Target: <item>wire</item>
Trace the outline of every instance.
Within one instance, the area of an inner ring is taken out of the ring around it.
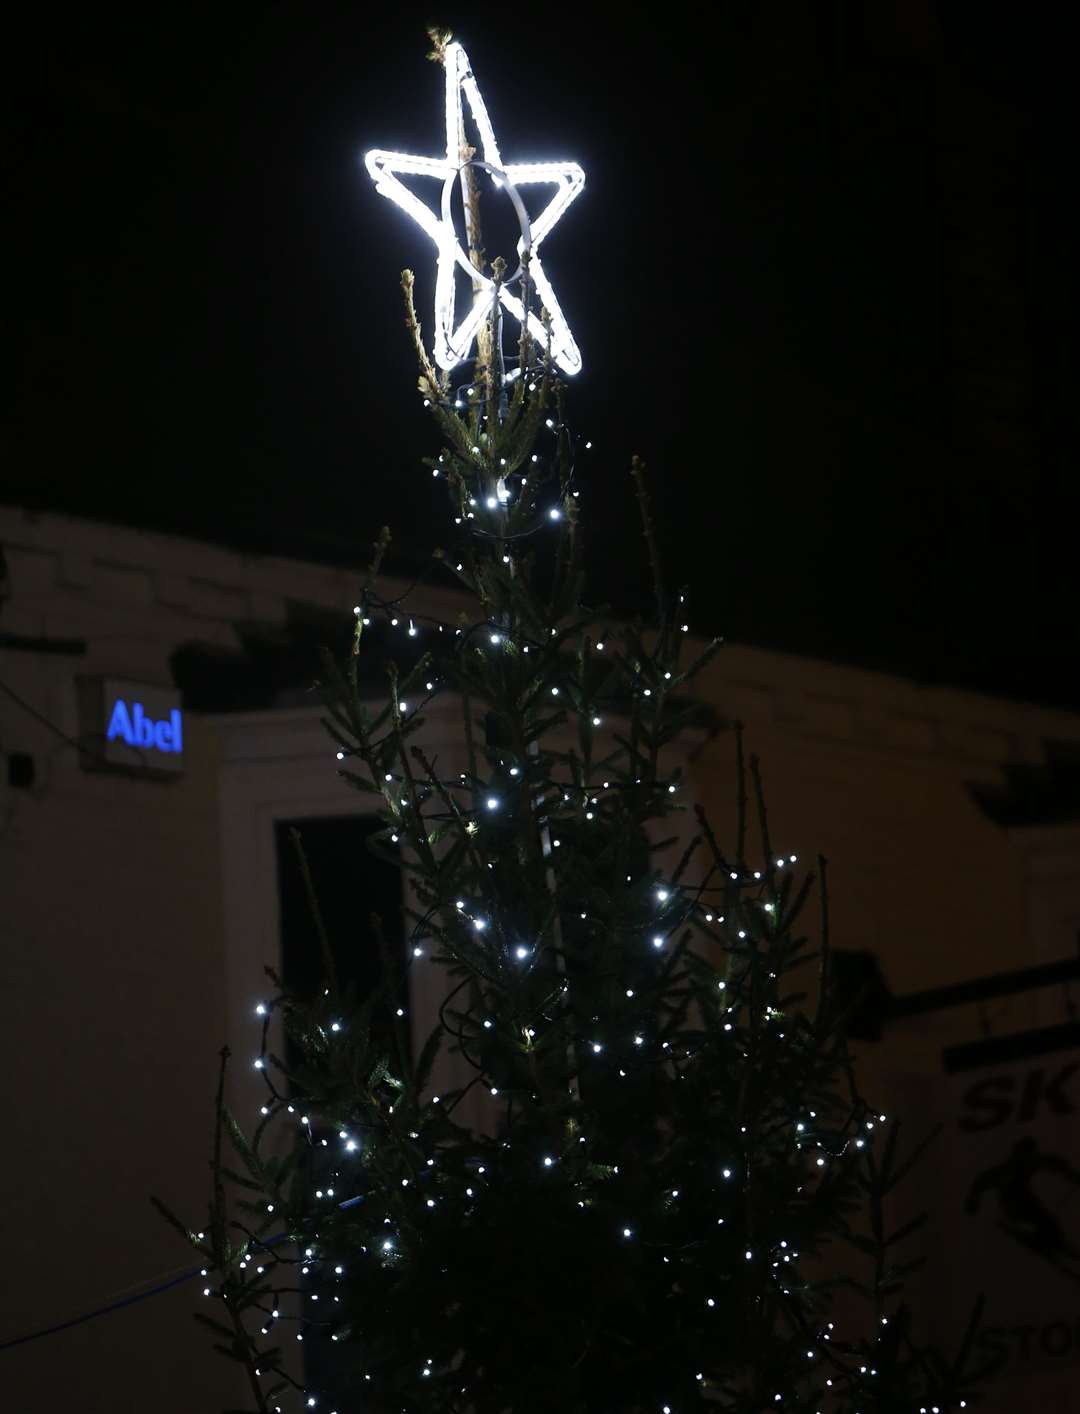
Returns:
[[[80,751],[86,750],[79,741],[69,736],[23,698],[4,682],[0,679],[0,689],[23,710],[30,715],[62,741]]]
[[[105,1304],[83,1314],[38,1330],[0,1342],[0,1352],[77,1326],[97,1317],[136,1303],[180,1284],[201,1273],[202,1268],[190,1268],[182,1271],[148,1289],[128,1294],[122,1293]]]
[[[117,765],[100,751],[86,745],[87,739],[103,735],[99,733],[86,733],[80,738],[72,738],[23,698],[4,681],[0,679],[0,689],[24,711],[47,729],[63,743],[73,748],[83,756],[88,756],[100,763],[109,766]],[[145,754],[137,747],[131,748],[140,759],[139,766],[147,765]]]
[[[99,1307],[67,1320],[0,1342],[0,1353],[26,1343],[66,1330],[166,1291],[198,1275],[202,1275],[205,1269],[201,1267],[180,1270],[150,1288],[143,1290],[129,1288]],[[292,1235],[286,1232],[264,1239],[259,1239],[259,1245],[267,1250],[288,1239]],[[363,1201],[364,1195],[358,1195],[337,1204],[338,1210],[348,1210]]]

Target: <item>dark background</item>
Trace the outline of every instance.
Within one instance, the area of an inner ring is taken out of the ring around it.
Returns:
[[[594,441],[582,492],[596,548],[591,593],[631,609],[641,602],[644,563],[626,469],[632,451],[648,459],[671,571],[690,585],[697,631],[1076,707],[1074,553],[1077,498],[1065,453],[1072,387],[1064,296],[1074,240],[1063,219],[1073,184],[1064,8],[917,3],[821,6],[789,4],[501,7],[447,5],[438,13],[468,48],[506,160],[573,156],[587,169],[587,187],[543,251],[585,360],[570,401],[572,422]],[[418,459],[436,444],[413,394],[416,373],[399,314],[398,269],[417,268],[421,311],[430,331],[431,243],[405,216],[376,196],[358,157],[369,146],[437,153],[441,138],[442,72],[425,61],[424,12],[288,0],[275,4],[52,8],[8,35],[8,320],[16,355],[3,499],[208,537],[235,545],[358,563],[380,524],[391,524],[403,567],[447,537],[446,511]]]

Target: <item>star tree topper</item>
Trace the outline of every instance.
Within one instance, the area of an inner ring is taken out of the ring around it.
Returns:
[[[468,357],[482,322],[492,309],[496,282],[474,268],[456,233],[451,212],[451,198],[456,178],[464,178],[465,161],[461,152],[464,95],[480,138],[481,161],[471,163],[486,171],[495,186],[505,189],[515,207],[522,230],[517,256],[529,251],[528,273],[542,306],[550,314],[552,358],[565,374],[576,374],[581,369],[581,356],[540,259],[539,246],[583,188],[585,171],[574,162],[503,164],[484,102],[463,47],[452,41],[444,50],[446,137],[446,157],[421,157],[379,150],[366,152],[365,163],[379,193],[398,203],[432,239],[437,249],[435,305],[434,357],[439,366],[449,371]],[[442,179],[442,201],[436,212],[400,181],[402,175],[423,175]],[[551,184],[557,189],[535,221],[530,220],[516,187],[526,184]],[[473,283],[473,304],[455,328],[455,267],[460,267]],[[499,303],[521,323],[524,314],[523,301],[507,287],[514,278],[498,286]],[[546,345],[546,334],[535,312],[528,312],[529,331],[540,346]]]

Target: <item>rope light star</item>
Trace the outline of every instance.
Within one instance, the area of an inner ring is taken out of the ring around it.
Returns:
[[[539,257],[539,247],[583,188],[585,173],[575,162],[503,164],[491,123],[465,50],[455,42],[445,46],[446,156],[421,157],[375,149],[365,153],[365,164],[380,194],[393,200],[419,224],[436,245],[434,357],[439,366],[449,372],[468,357],[484,319],[491,313],[495,298],[520,323],[525,315],[523,300],[509,287],[520,283],[527,255],[528,273],[540,303],[550,316],[552,358],[563,372],[571,375],[581,371],[581,355]],[[504,190],[513,204],[522,230],[517,247],[518,270],[499,284],[473,266],[455,231],[450,207],[454,184],[460,178],[464,191],[465,169],[470,166],[483,170],[496,188]],[[404,184],[400,177],[420,175],[442,179],[440,209],[432,209]],[[554,193],[535,221],[530,219],[517,187],[531,184],[555,186]],[[455,326],[456,270],[459,266],[473,284],[474,294],[471,306]],[[480,138],[480,160],[461,153],[465,99]],[[529,333],[542,346],[548,338],[535,313],[527,312]]]

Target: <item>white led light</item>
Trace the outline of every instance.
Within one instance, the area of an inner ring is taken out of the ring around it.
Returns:
[[[539,246],[583,188],[585,171],[574,162],[503,164],[489,117],[465,51],[458,43],[449,43],[444,50],[446,144],[445,157],[423,157],[378,150],[368,151],[364,161],[379,193],[395,201],[424,230],[436,247],[435,329],[434,356],[439,366],[449,371],[468,357],[474,341],[495,297],[520,323],[525,313],[520,297],[506,287],[514,281],[499,284],[473,267],[454,230],[450,204],[454,186],[462,172],[463,96],[479,134],[482,165],[496,189],[503,189],[514,204],[521,229],[518,254],[530,253],[529,274],[539,305],[550,314],[551,356],[565,374],[580,372],[581,357],[539,256]],[[555,193],[534,221],[529,218],[516,188],[534,183],[554,185]],[[401,176],[438,178],[443,185],[438,212],[421,200],[401,180]],[[467,274],[474,292],[473,303],[455,328],[455,267]],[[528,312],[529,332],[540,347],[547,345],[547,335],[536,313]]]

